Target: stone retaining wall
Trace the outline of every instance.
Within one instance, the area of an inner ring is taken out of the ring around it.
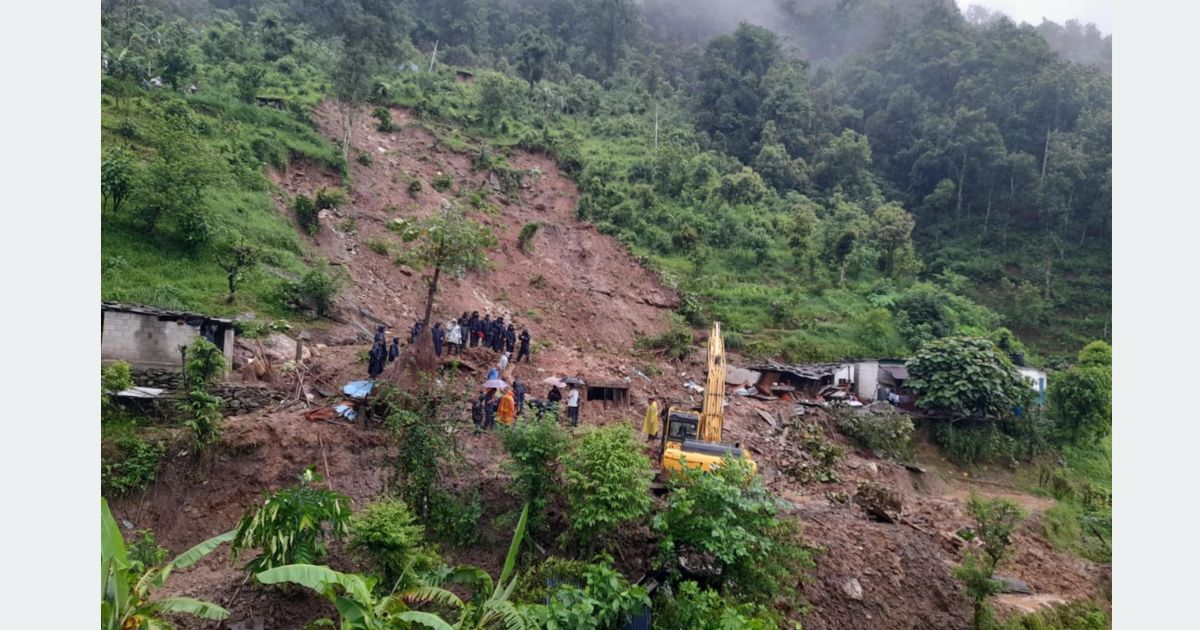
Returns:
[[[265,407],[276,404],[285,398],[285,393],[268,387],[257,385],[243,385],[222,382],[210,386],[209,393],[221,398],[223,402],[222,411],[225,415],[239,415],[253,412]],[[174,408],[182,391],[182,376],[178,371],[154,369],[133,370],[133,382],[139,386],[157,388],[165,390],[165,397],[154,402],[151,406],[164,418],[173,418],[178,414]]]

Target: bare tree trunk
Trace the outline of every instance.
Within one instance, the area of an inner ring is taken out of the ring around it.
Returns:
[[[990,217],[990,213],[992,206],[992,192],[990,189],[989,191],[987,203],[985,214],[985,220],[983,228],[983,237],[986,238],[987,234]]]
[[[428,72],[432,72],[435,63],[436,57],[439,41],[435,40],[435,45],[433,48],[431,55],[430,63],[428,68]]]
[[[1048,126],[1044,146],[1043,159],[1039,181],[1039,185],[1046,175],[1050,142],[1051,126]]]
[[[839,287],[843,287],[845,280],[845,276],[848,265],[848,261],[843,261],[839,269]]]
[[[441,267],[439,265],[434,268],[434,274],[429,286],[427,297],[427,304],[423,321],[422,328],[423,333],[429,329],[434,299],[436,294],[438,284],[440,277]]]
[[[961,166],[959,170],[959,178],[957,190],[956,224],[961,215],[963,204],[963,189],[965,182],[965,174],[967,158],[967,152],[964,148]]]
[[[1081,248],[1084,246],[1087,233],[1088,229],[1088,223],[1085,221],[1082,229],[1081,236],[1079,243],[1079,247]]]
[[[1044,283],[1043,300],[1050,300],[1050,288],[1052,269],[1052,258],[1047,258],[1044,273]]]

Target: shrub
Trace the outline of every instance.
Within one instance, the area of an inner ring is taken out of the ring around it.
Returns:
[[[130,118],[124,118],[118,124],[116,130],[117,134],[128,139],[135,139],[138,135],[138,127]]]
[[[820,425],[814,422],[804,422],[792,425],[799,433],[798,437],[800,448],[798,455],[783,467],[784,473],[803,484],[818,483],[831,483],[839,480],[835,467],[837,461],[844,453],[844,449],[828,439]]]
[[[412,197],[416,197],[423,189],[422,182],[418,179],[413,179],[409,184],[407,188],[408,192]]]
[[[944,412],[955,416],[980,418],[1009,416],[1016,407],[1027,406],[1032,397],[1032,393],[1008,358],[997,351],[990,340],[972,337],[951,337],[926,343],[907,364],[910,377],[905,386],[920,396],[918,405],[924,408]]]
[[[678,585],[671,596],[663,596],[656,599],[653,627],[657,630],[675,630],[681,628],[697,630],[721,630],[728,628],[751,630],[776,630],[778,626],[770,610],[762,605],[738,602],[715,591],[701,586],[694,581],[685,581]]]
[[[373,165],[373,157],[371,153],[367,152],[359,152],[356,157],[356,159],[360,164],[364,166],[369,167]]]
[[[157,442],[148,442],[131,433],[122,435],[113,440],[112,448],[113,454],[105,459],[102,465],[102,486],[110,495],[119,496],[143,489],[155,480],[159,464],[165,452],[164,446]]]
[[[681,360],[689,356],[692,351],[693,338],[690,330],[679,324],[675,324],[667,331],[657,336],[639,338],[636,345],[641,348],[654,351],[668,359]]]
[[[540,224],[536,222],[532,222],[524,225],[521,230],[518,236],[518,249],[522,252],[528,254],[533,251],[533,239],[539,230]]]
[[[149,529],[140,529],[134,533],[136,537],[128,543],[128,559],[133,563],[132,572],[139,575],[150,569],[162,565],[166,559],[168,551],[157,544],[153,531]]]
[[[316,235],[319,227],[318,220],[318,211],[315,202],[306,195],[300,194],[293,199],[293,208],[295,212],[298,223],[303,230],[310,235]]]
[[[1007,552],[1011,535],[1025,515],[1022,509],[1016,504],[1009,500],[1001,498],[991,499],[982,499],[972,493],[968,500],[967,509],[976,522],[975,535],[983,542],[983,551],[990,564],[990,568],[993,572]]]
[[[332,209],[341,207],[349,200],[345,190],[339,187],[322,187],[316,194],[313,200],[315,205],[318,210],[325,209]]]
[[[478,489],[473,489],[458,495],[445,488],[438,488],[431,497],[429,514],[427,518],[431,531],[436,532],[437,538],[451,545],[464,549],[473,545],[479,540],[479,522],[483,515],[483,504]]]
[[[795,596],[801,573],[813,566],[809,552],[800,544],[797,529],[793,522],[778,518],[775,501],[761,480],[744,460],[734,457],[720,467],[707,473],[698,469],[687,468],[671,478],[667,506],[653,519],[653,527],[661,536],[661,559],[671,570],[678,570],[681,557],[687,560],[689,571],[705,574],[723,593],[737,596],[739,600],[768,604],[780,596]]]
[[[1055,421],[1059,442],[1077,445],[1097,442],[1110,432],[1112,419],[1112,380],[1110,370],[1105,367],[1077,367],[1055,374],[1048,392],[1048,412]]]
[[[946,422],[935,425],[932,435],[932,440],[947,458],[959,465],[971,465],[996,461],[1002,461],[1015,466],[1017,459],[1017,444],[1014,438],[1008,435],[995,423],[987,421],[981,422],[964,422]]]
[[[914,428],[911,418],[906,414],[890,409],[880,412],[857,412],[850,409],[835,412],[836,425],[839,431],[853,440],[862,448],[872,451],[880,451],[890,456],[902,459],[910,454],[910,441]]]
[[[442,173],[435,176],[431,183],[434,189],[440,192],[444,192],[450,188],[453,184],[453,177],[449,174]]]
[[[342,278],[330,272],[328,264],[322,260],[298,281],[284,283],[282,292],[285,303],[294,310],[313,310],[318,317],[328,316],[332,312],[334,300],[343,283]]]
[[[974,605],[973,626],[976,630],[990,630],[994,624],[994,617],[986,599],[999,592],[1001,585],[997,580],[992,579],[992,569],[980,554],[967,551],[962,563],[954,569],[954,575],[963,585]]]
[[[1078,600],[1063,604],[1055,604],[1035,612],[1015,615],[996,625],[996,630],[1105,630],[1110,627],[1108,616],[1102,609],[1092,602]]]
[[[390,111],[383,107],[376,107],[372,112],[372,117],[379,121],[376,129],[381,132],[391,132],[399,129],[390,116]]]
[[[101,368],[101,401],[102,407],[106,408],[114,402],[116,394],[133,386],[130,363],[122,361],[117,361]]]
[[[366,243],[367,248],[379,255],[386,256],[390,255],[390,247],[387,241],[381,239],[373,238],[367,240]]]
[[[427,526],[429,532],[440,540],[459,546],[471,545],[478,537],[478,521],[482,514],[482,504],[477,491],[463,495],[457,494],[445,483],[452,475],[452,468],[461,460],[451,436],[450,418],[456,418],[457,398],[430,391],[415,393],[384,392],[381,396],[390,410],[384,423],[398,447],[394,465],[393,485],[410,508]]]
[[[209,394],[203,389],[198,387],[191,390],[178,406],[179,410],[185,414],[184,424],[191,430],[197,449],[203,451],[219,438],[222,415],[220,409],[222,402],[221,398]]]
[[[569,574],[546,575],[547,578],[556,578],[562,581],[547,592],[545,605],[528,606],[526,610],[539,628],[569,628],[575,630],[601,630],[624,627],[639,608],[651,604],[646,589],[640,586],[631,585],[625,577],[611,567],[612,558],[602,557],[595,563],[584,565]]]
[[[206,389],[214,380],[223,375],[227,367],[226,361],[221,349],[203,337],[197,337],[187,349],[184,374],[187,384],[192,388]]]
[[[418,577],[437,566],[439,561],[436,555],[423,544],[424,529],[416,520],[415,516],[401,500],[386,498],[369,505],[349,520],[350,548],[366,552],[378,569],[382,588],[404,590],[418,585]]]
[[[235,561],[244,550],[254,548],[259,549],[261,553],[245,566],[253,574],[280,566],[298,563],[313,563],[328,552],[323,540],[327,537],[341,538],[347,534],[349,513],[349,498],[334,491],[317,487],[322,478],[310,466],[301,473],[299,485],[266,494],[262,506],[257,509],[248,509],[239,523],[232,544],[231,561]]]
[[[530,505],[529,526],[532,531],[539,531],[544,525],[544,513],[550,498],[558,486],[557,463],[567,444],[567,434],[555,420],[544,419],[516,422],[511,428],[503,429],[501,434],[503,446],[511,458],[508,468],[513,478],[513,484],[522,499]]]
[[[592,429],[583,434],[560,459],[564,469],[565,488],[570,510],[570,533],[578,540],[592,547],[605,547],[615,530],[626,524],[641,520],[650,512],[651,503],[649,483],[653,473],[637,437],[630,427],[623,424]]]

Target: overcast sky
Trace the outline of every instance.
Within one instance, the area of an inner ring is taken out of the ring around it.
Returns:
[[[1111,34],[1113,30],[1112,22],[1113,0],[956,0],[963,10],[973,4],[977,4],[993,10],[997,10],[1007,14],[1017,22],[1028,22],[1034,25],[1040,24],[1043,17],[1061,24],[1070,19],[1077,19],[1082,23],[1093,22],[1104,34]]]

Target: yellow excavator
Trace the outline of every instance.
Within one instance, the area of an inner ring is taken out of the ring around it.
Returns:
[[[660,452],[661,469],[665,473],[682,470],[684,466],[710,471],[727,457],[744,457],[756,474],[757,466],[747,451],[736,444],[721,443],[724,409],[725,372],[726,364],[724,346],[719,322],[714,322],[709,338],[708,349],[708,370],[703,405],[698,414],[694,411],[670,407],[662,434]]]

